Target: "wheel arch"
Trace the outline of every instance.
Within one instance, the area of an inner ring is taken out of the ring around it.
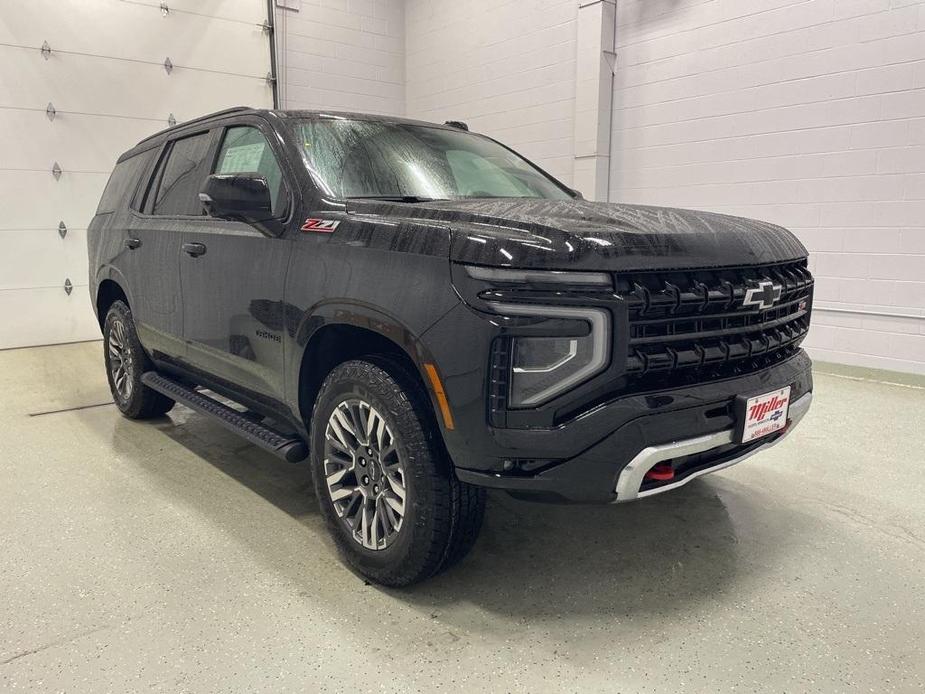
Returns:
[[[126,289],[127,284],[121,274],[113,268],[103,270],[97,278],[96,294],[93,298],[93,307],[96,312],[96,317],[101,329],[106,319],[106,313],[115,301],[122,300],[131,308],[132,302]]]
[[[424,344],[409,328],[393,317],[367,306],[331,303],[321,307],[302,322],[296,335],[296,343],[304,346],[297,362],[298,410],[303,422],[309,422],[317,394],[325,377],[338,365],[352,359],[375,356],[377,361],[395,362],[407,371],[429,397],[430,411],[441,430],[447,423],[439,415],[441,410],[429,376],[429,371],[425,365],[434,362]]]

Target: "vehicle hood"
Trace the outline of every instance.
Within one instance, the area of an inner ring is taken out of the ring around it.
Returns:
[[[445,226],[451,230],[450,257],[456,261],[483,265],[561,269],[617,270],[674,269],[774,263],[806,257],[807,250],[788,230],[770,223],[708,212],[661,207],[571,200],[495,199],[397,203],[374,201],[351,201],[348,211],[400,220],[403,226],[416,226],[415,222]]]

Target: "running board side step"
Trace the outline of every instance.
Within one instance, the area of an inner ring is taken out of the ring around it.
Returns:
[[[285,434],[247,417],[241,413],[203,394],[152,371],[142,374],[141,381],[148,387],[199,413],[210,416],[221,425],[257,446],[289,462],[299,462],[308,458],[308,450],[305,442],[300,438]]]

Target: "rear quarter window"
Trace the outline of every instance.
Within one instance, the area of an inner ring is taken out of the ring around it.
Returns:
[[[140,173],[144,170],[152,155],[154,150],[148,150],[118,163],[115,167],[100,198],[96,214],[106,214],[127,208],[130,200],[137,186]]]

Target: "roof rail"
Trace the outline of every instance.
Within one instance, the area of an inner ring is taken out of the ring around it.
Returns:
[[[208,120],[220,116],[227,115],[243,111],[252,110],[252,107],[244,106],[236,106],[198,117],[169,127],[156,132],[144,138],[137,143],[139,145],[144,143],[178,127],[185,126]]]

